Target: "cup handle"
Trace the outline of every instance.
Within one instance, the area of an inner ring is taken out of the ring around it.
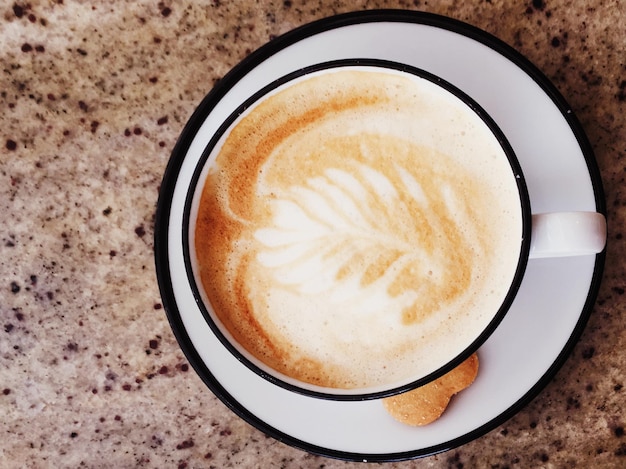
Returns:
[[[595,212],[560,212],[532,214],[532,232],[529,258],[550,258],[596,254],[602,251],[606,245],[607,233],[607,223],[603,214]]]

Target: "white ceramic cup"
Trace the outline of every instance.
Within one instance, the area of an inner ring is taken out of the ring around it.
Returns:
[[[535,258],[592,255],[603,251],[606,241],[606,221],[604,215],[596,212],[565,212],[532,214],[523,173],[510,145],[496,124],[482,108],[468,96],[445,81],[424,71],[400,64],[376,60],[359,60],[355,59],[320,64],[300,70],[274,82],[245,101],[223,124],[209,143],[196,169],[188,194],[185,208],[184,245],[188,276],[198,304],[207,322],[220,341],[243,363],[256,373],[275,384],[295,392],[321,398],[341,400],[352,400],[378,398],[409,390],[433,380],[454,368],[479,348],[499,324],[514,300],[522,280],[528,259]],[[508,161],[512,173],[516,179],[522,223],[516,271],[510,283],[506,296],[499,304],[486,325],[459,350],[455,350],[435,368],[426,373],[416,374],[403,381],[369,387],[345,389],[319,386],[295,379],[271,368],[251,354],[236,341],[212,308],[211,301],[203,287],[198,274],[198,262],[194,258],[194,227],[196,222],[199,200],[205,178],[224,140],[246,110],[255,106],[277,90],[286,88],[315,74],[330,72],[338,69],[370,69],[387,70],[425,80],[439,87],[476,113],[498,140]]]

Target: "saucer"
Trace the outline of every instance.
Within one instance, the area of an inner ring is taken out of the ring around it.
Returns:
[[[203,100],[184,129],[172,155],[162,183],[157,210],[155,237],[155,259],[161,293],[170,324],[187,358],[204,382],[224,403],[246,421],[280,441],[309,452],[336,458],[359,461],[396,461],[430,455],[462,445],[499,426],[529,402],[548,383],[566,359],[585,326],[597,294],[605,255],[530,260],[519,292],[507,316],[479,351],[480,369],[475,383],[455,397],[441,419],[425,427],[410,427],[397,422],[385,410],[379,400],[346,402],[318,399],[290,392],[261,378],[234,357],[213,334],[196,303],[185,270],[182,235],[185,198],[196,167],[209,140],[223,121],[249,96],[281,76],[319,62],[349,58],[372,58],[406,63],[442,77],[472,97],[494,118],[514,149],[526,177],[533,213],[556,211],[605,211],[601,180],[592,151],[582,129],[568,105],[545,76],[513,49],[485,32],[455,20],[426,13],[392,10],[348,13],[311,23],[278,37],[242,61]]]

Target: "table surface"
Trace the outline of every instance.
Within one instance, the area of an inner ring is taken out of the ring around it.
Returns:
[[[153,224],[160,181],[177,137],[200,100],[232,66],[272,38],[307,22],[342,12],[385,7],[427,11],[459,19],[494,34],[530,59],[559,89],[582,124],[595,151],[606,194],[609,236],[604,277],[589,323],[569,359],[541,393],[509,421],[469,444],[442,454],[388,467],[626,467],[626,417],[624,305],[626,262],[623,239],[626,197],[623,191],[626,166],[626,3],[620,0],[446,1],[353,1],[255,0],[198,2],[149,0],[95,2],[66,0],[7,1],[0,8],[0,186],[0,457],[2,467],[230,467],[339,468],[365,465],[311,455],[270,438],[241,420],[213,395],[192,370],[171,332],[158,290],[153,259]]]

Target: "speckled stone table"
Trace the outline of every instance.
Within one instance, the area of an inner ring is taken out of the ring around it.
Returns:
[[[543,391],[516,416],[484,436],[460,448],[425,459],[388,465],[392,467],[520,467],[626,467],[625,329],[626,254],[623,238],[626,209],[626,3],[620,0],[445,1],[350,1],[260,0],[191,2],[146,0],[122,1],[31,0],[1,3],[0,16],[0,468],[91,467],[218,468],[233,467],[336,468],[365,466],[311,455],[269,438],[237,417],[210,392],[192,370],[172,335],[159,295],[153,260],[153,222],[160,181],[175,141],[199,101],[234,64],[273,37],[312,20],[345,11],[386,7],[429,11],[462,20],[494,34],[528,57],[555,83],[581,121],[594,148],[603,179],[608,207],[609,243],[603,284],[586,330],[566,363]]]

